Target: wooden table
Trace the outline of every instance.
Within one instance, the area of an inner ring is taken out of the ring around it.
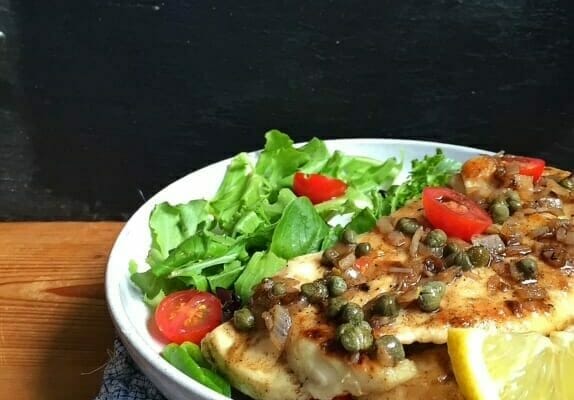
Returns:
[[[62,222],[54,223],[0,223],[0,399],[16,399],[20,400],[37,399],[94,399],[101,383],[103,368],[109,357],[114,335],[114,329],[107,311],[104,293],[104,273],[110,249],[123,224],[115,222],[81,223]]]

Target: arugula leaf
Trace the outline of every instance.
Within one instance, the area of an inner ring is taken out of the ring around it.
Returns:
[[[211,291],[215,292],[217,288],[229,289],[233,284],[245,268],[240,261],[234,260],[224,265],[223,270],[220,272],[213,275],[206,277]]]
[[[180,345],[173,343],[167,345],[162,352],[162,356],[171,364],[176,368],[200,383],[226,396],[231,396],[231,386],[226,380],[207,367],[207,364],[203,358],[198,347],[191,343],[187,342]]]
[[[393,186],[387,191],[380,206],[382,215],[387,215],[395,211],[411,200],[419,198],[424,188],[430,186],[442,186],[448,183],[451,177],[460,170],[461,164],[446,157],[441,149],[437,149],[435,155],[427,155],[421,160],[413,160],[409,177],[403,184]]]
[[[230,247],[222,254],[219,253],[219,248],[217,253],[206,253],[204,258],[194,259],[179,267],[173,270],[169,274],[169,278],[180,277],[192,277],[201,274],[203,270],[209,267],[229,263],[236,260],[244,260],[249,256],[246,252],[245,245],[246,239],[238,240],[234,245]]]
[[[328,231],[328,226],[317,212],[308,198],[304,197],[299,197],[291,202],[285,209],[274,231],[270,247],[271,251],[280,257],[287,259],[319,250],[322,241]]]
[[[247,264],[246,268],[241,274],[235,283],[235,290],[244,303],[251,297],[254,286],[260,283],[264,278],[272,276],[282,269],[286,265],[286,260],[277,256],[271,252],[255,252]]]

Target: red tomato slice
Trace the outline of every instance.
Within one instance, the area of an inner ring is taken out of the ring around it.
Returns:
[[[306,174],[299,172],[297,172],[294,177],[293,190],[299,196],[304,196],[309,198],[313,204],[317,204],[341,196],[345,194],[347,187],[346,183],[338,179],[329,177],[319,174]]]
[[[448,188],[433,188],[425,188],[422,195],[424,212],[427,219],[434,227],[442,229],[449,236],[454,236],[469,241],[473,235],[482,233],[493,223],[489,215],[473,201],[462,194]]]
[[[542,174],[545,168],[545,162],[543,159],[509,155],[506,155],[502,157],[503,162],[512,163],[517,163],[519,167],[519,174],[524,175],[532,176],[535,183],[538,180]]]
[[[218,298],[210,293],[193,290],[186,290],[173,293],[164,298],[157,307],[154,315],[156,324],[160,332],[170,341],[180,344],[186,341],[190,341],[199,345],[204,336],[220,324],[222,320],[222,306]]]

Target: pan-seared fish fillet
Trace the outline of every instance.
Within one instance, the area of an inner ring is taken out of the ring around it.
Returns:
[[[524,208],[518,211],[503,224],[491,226],[491,233],[497,233],[509,243],[509,238],[519,237],[523,254],[510,256],[500,255],[488,266],[465,272],[455,267],[423,274],[421,266],[434,256],[409,237],[404,237],[402,245],[377,229],[360,237],[360,241],[370,243],[371,250],[360,268],[364,282],[347,290],[343,296],[348,300],[364,306],[383,293],[390,292],[402,297],[400,314],[391,321],[371,322],[375,339],[385,335],[395,335],[403,344],[426,343],[424,350],[408,351],[408,358],[393,366],[384,365],[375,358],[362,354],[356,359],[336,346],[335,323],[327,320],[320,306],[290,307],[291,326],[285,345],[280,350],[272,343],[266,329],[245,333],[239,332],[228,322],[208,334],[202,344],[203,351],[215,366],[227,376],[236,388],[258,400],[329,400],[343,394],[351,394],[360,400],[442,399],[462,400],[451,372],[445,344],[449,327],[479,327],[492,330],[512,332],[534,331],[545,334],[566,328],[574,319],[574,270],[569,263],[559,266],[542,257],[546,246],[563,247],[563,243],[549,241],[538,236],[548,226],[556,227],[570,222],[574,206],[573,196],[569,193],[563,200],[562,213],[532,210],[538,206],[532,198],[524,199]],[[466,191],[486,205],[510,187],[502,186],[513,180],[502,175],[499,161],[486,155],[468,161],[463,167],[461,175]],[[272,279],[290,279],[298,290],[301,284],[320,279],[331,270],[321,265],[321,255],[317,253],[290,260],[286,268]],[[448,284],[439,310],[431,313],[421,311],[416,304],[416,293],[410,301],[408,294],[425,280],[441,280]],[[537,260],[538,276],[535,282],[519,282],[513,274],[512,265],[526,254]],[[427,229],[431,228],[425,218],[421,201],[413,201],[396,212],[391,219],[395,222],[402,217],[413,217]],[[564,178],[568,174],[548,167],[543,176]],[[522,178],[522,184],[530,185],[528,191],[523,187],[516,188],[532,196],[532,182]],[[471,244],[460,242],[465,248]]]
[[[413,378],[416,374],[416,365],[411,361],[406,359],[391,367],[384,365],[375,359],[363,357],[356,363],[351,362],[346,354],[333,350],[329,350],[330,345],[335,342],[335,328],[332,323],[328,323],[323,315],[313,308],[309,307],[294,315],[292,327],[285,350],[287,362],[290,368],[303,384],[304,389],[315,399],[325,399],[329,400],[342,393],[349,393],[357,396],[368,393],[373,393],[389,390]]]
[[[406,383],[386,392],[370,395],[358,397],[357,400],[414,400],[418,399],[433,400],[465,400],[459,391],[451,369],[450,361],[447,350],[446,345],[434,346],[416,353],[408,357],[417,365],[417,375]]]

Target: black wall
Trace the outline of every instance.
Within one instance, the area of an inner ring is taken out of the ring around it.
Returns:
[[[451,0],[303,1],[83,0],[0,0],[0,83],[0,219],[125,219],[148,197],[173,180],[197,168],[242,151],[261,147],[266,129],[281,128],[296,139],[350,137],[391,137],[428,139],[538,156],[565,168],[574,168],[574,3],[570,0]]]

